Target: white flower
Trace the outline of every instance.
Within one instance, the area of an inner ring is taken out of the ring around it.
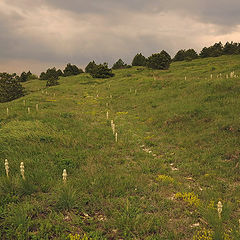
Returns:
[[[9,160],[5,159],[5,169],[7,177],[9,176],[9,166],[8,161]]]
[[[24,164],[25,163],[21,162],[20,167],[20,171],[23,179],[25,180],[25,174],[24,176],[25,171],[24,168]]]
[[[220,200],[217,205],[217,207],[219,218],[221,218],[222,208],[223,206]]]
[[[62,178],[63,176],[63,182],[66,183],[67,177],[67,172],[65,168],[63,171]]]

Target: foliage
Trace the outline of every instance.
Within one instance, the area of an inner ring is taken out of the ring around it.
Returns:
[[[133,58],[132,65],[133,66],[146,66],[147,61],[145,57],[140,53],[139,53]]]
[[[91,73],[90,73],[93,78],[109,78],[114,76],[114,74],[113,74],[111,69],[108,68],[108,64],[106,63],[97,65],[96,66]]]
[[[200,200],[197,195],[196,195],[192,192],[187,193],[183,193],[177,192],[179,193],[176,193],[175,197],[176,199],[180,199],[196,207],[198,207],[200,204]]]
[[[197,59],[198,57],[198,56],[197,52],[193,49],[190,49],[186,50],[180,50],[178,51],[173,59],[173,61],[179,61],[190,60]]]
[[[73,65],[69,63],[68,63],[64,70],[63,70],[65,78],[66,76],[70,76],[77,75],[83,73],[83,70],[79,68],[75,65]]]
[[[122,59],[119,59],[115,64],[114,62],[112,69],[123,69],[131,67],[129,66],[128,65],[124,63]]]
[[[165,56],[168,60],[170,63],[172,61],[171,56],[164,50],[163,50],[159,53]]]
[[[213,231],[205,229],[201,229],[203,230],[199,230],[193,237],[193,240],[213,240]]]
[[[158,175],[156,179],[158,181],[166,183],[173,183],[174,181],[175,180],[171,177],[166,175]]]
[[[58,78],[57,79],[53,77],[52,77],[48,79],[46,85],[46,87],[49,87],[59,85]]]
[[[167,55],[165,53],[161,52],[162,53],[151,54],[153,55],[149,57],[147,61],[147,65],[149,68],[161,70],[167,70],[169,68],[171,61]]]
[[[60,75],[58,74],[61,74],[59,70],[57,71],[55,67],[47,69],[46,73],[44,72],[43,71],[40,75],[40,79],[43,80],[49,80],[53,79],[58,80]]]
[[[98,65],[94,62],[96,61],[91,61],[93,62],[89,62],[85,69],[86,74],[87,73],[90,73],[94,71],[94,68]]]
[[[201,51],[199,55],[201,58],[212,57],[217,57],[223,55],[223,46],[221,42],[217,43],[216,43],[212,46],[208,47],[204,47]]]
[[[20,83],[16,80],[15,76],[5,73],[1,73],[0,76],[0,102],[6,102],[11,101],[20,97],[24,96],[24,89]]]
[[[63,186],[60,190],[56,205],[57,209],[62,210],[71,210],[76,204],[77,197],[76,196],[76,191],[72,188],[74,187],[68,186]]]

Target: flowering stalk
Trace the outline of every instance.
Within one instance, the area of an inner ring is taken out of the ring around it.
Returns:
[[[7,112],[7,116],[9,116],[9,109],[7,107],[6,112]]]
[[[20,165],[20,170],[23,180],[25,180],[25,175],[24,174],[25,172],[24,168],[24,164],[22,161]]]
[[[36,111],[40,110],[39,109],[39,105],[37,103],[36,105]]]
[[[115,141],[118,142],[118,133],[116,131],[115,136]]]
[[[28,107],[27,112],[28,110],[28,114],[30,114],[30,107]]]
[[[27,101],[23,100],[23,105],[26,106],[26,102]]]
[[[63,171],[62,178],[63,176],[63,183],[66,184],[67,176],[67,172],[65,168]]]
[[[112,127],[113,135],[115,135],[115,124],[112,124]]]
[[[109,112],[107,110],[106,116],[108,120],[109,118]]]
[[[220,200],[217,205],[217,207],[219,219],[221,219],[222,208],[223,206]]]
[[[9,160],[5,159],[5,169],[7,177],[9,177],[9,166],[8,161]]]

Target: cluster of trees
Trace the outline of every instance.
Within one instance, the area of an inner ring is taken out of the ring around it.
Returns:
[[[20,97],[24,96],[24,89],[20,83],[19,81],[19,77],[16,74],[0,73],[0,103],[5,102],[11,101]]]
[[[177,61],[192,60],[198,58],[216,57],[224,55],[236,55],[240,54],[240,43],[230,42],[225,43],[225,45],[224,45],[220,42],[218,42],[209,47],[205,47],[201,50],[199,54],[193,49],[184,50],[180,50],[178,51],[173,59],[173,61]]]
[[[147,58],[145,57],[140,53],[139,53],[134,57],[132,62],[132,66],[146,66],[149,68],[155,69],[164,70],[168,69],[172,61],[171,56],[165,51],[163,50],[159,53],[157,53],[153,54]]]
[[[47,80],[46,86],[54,86],[59,84],[58,79],[59,81],[59,77],[64,77],[76,75],[83,73],[83,70],[79,68],[75,65],[73,65],[69,63],[65,68],[63,71],[60,69],[57,70],[55,67],[47,69],[46,72],[42,72],[40,75],[40,80]]]
[[[112,69],[109,68],[107,63],[100,64],[96,64],[95,61],[91,61],[87,66],[86,65],[85,72],[90,74],[93,78],[109,78],[114,76],[114,73],[112,73]]]

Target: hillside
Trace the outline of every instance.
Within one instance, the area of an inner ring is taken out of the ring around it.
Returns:
[[[194,239],[240,239],[238,218],[240,220],[240,166],[240,56],[222,56],[224,57],[202,59],[189,62],[181,62],[173,63],[168,71],[156,71],[140,67],[114,71],[115,77],[109,79],[99,80],[92,79],[87,73],[72,77],[60,78],[60,86],[45,88],[45,81],[35,80],[25,83],[28,95],[12,102],[0,104],[0,153],[1,157],[0,180],[0,231],[1,239],[79,239],[76,234],[83,237],[84,233],[91,239],[145,239],[149,240],[190,239],[200,230],[214,237]],[[24,162],[26,179],[22,180],[19,168],[21,162]],[[8,159],[9,167],[9,179],[5,176],[4,159]],[[223,204],[221,219],[218,218],[217,205],[219,200]],[[117,142],[111,128],[111,119],[116,124]],[[67,170],[67,183],[63,185],[62,176],[63,169]],[[238,76],[230,78],[232,70]],[[109,111],[109,119],[105,116]],[[39,111],[35,110],[38,103]],[[8,107],[9,115],[5,114]]]

